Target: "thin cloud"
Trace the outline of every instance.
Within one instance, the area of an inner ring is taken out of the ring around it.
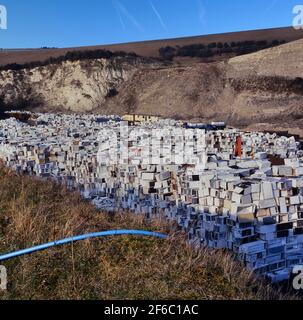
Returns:
[[[126,27],[124,21],[120,12],[117,6],[116,5],[115,1],[113,0],[112,3],[118,16],[118,18],[120,22],[121,26],[123,30],[126,30]]]
[[[205,25],[206,23],[206,10],[201,0],[198,0],[198,10],[199,20],[201,24]]]
[[[144,30],[144,29],[136,19],[122,3],[118,0],[114,0],[114,4],[118,11],[121,18],[120,21],[125,28],[125,25],[122,17],[122,15],[126,17],[136,28],[143,32]]]
[[[266,13],[270,11],[275,8],[278,2],[278,0],[273,0],[270,4],[265,10]]]
[[[160,23],[165,31],[168,31],[168,29],[161,15],[154,5],[152,1],[150,1],[150,5],[151,5],[153,11],[157,17]]]

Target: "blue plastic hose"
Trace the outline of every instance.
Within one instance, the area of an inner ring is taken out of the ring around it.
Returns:
[[[41,245],[26,249],[10,253],[0,256],[0,261],[2,261],[21,256],[44,250],[53,247],[88,239],[100,237],[120,235],[135,235],[148,236],[165,239],[169,236],[163,234],[154,232],[135,230],[115,230],[113,231],[106,231],[88,234],[72,237],[57,241]]]

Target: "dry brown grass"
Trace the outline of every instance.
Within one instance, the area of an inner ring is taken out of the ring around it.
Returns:
[[[0,299],[284,299],[292,299],[290,295],[284,296],[259,281],[234,261],[231,255],[223,252],[204,250],[194,250],[187,245],[182,234],[174,234],[167,240],[129,236],[125,236],[83,241],[3,262],[8,270],[9,287],[7,292],[0,294]],[[17,175],[9,170],[0,168],[0,252],[4,253],[71,236],[97,231],[119,229],[143,229],[169,233],[169,227],[165,222],[157,221],[147,222],[143,217],[130,214],[108,214],[99,212],[87,202],[82,201],[78,194],[69,192],[64,188],[54,183]]]
[[[218,42],[247,41],[252,40],[256,41],[261,40],[266,40],[271,41],[277,39],[282,39],[288,42],[303,38],[300,30],[297,30],[291,27],[281,28],[236,32],[199,36],[171,39],[127,43],[108,45],[102,45],[81,47],[52,49],[40,49],[0,50],[0,65],[4,65],[12,63],[17,63],[21,64],[36,61],[43,61],[53,57],[64,55],[69,51],[90,50],[102,49],[109,50],[114,52],[117,51],[134,52],[139,55],[145,57],[159,57],[159,49],[168,46],[182,46],[194,44],[208,44],[214,42]]]

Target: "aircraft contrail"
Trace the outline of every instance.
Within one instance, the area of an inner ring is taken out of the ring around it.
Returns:
[[[275,8],[275,7],[277,4],[278,0],[273,0],[270,4],[265,10],[265,12],[269,12],[271,9]]]
[[[198,0],[199,12],[198,10],[199,17],[199,21],[200,19],[201,24],[205,24],[206,23],[205,14],[206,16],[206,11],[204,6],[201,0]]]
[[[124,21],[120,12],[120,11],[116,5],[115,0],[112,0],[112,3],[115,9],[115,10],[117,13],[121,26],[123,30],[126,30],[126,27]]]
[[[150,1],[150,4],[154,12],[162,26],[167,32],[168,30],[166,24],[165,24],[163,19],[161,15],[154,5],[152,1]]]
[[[128,10],[119,0],[114,0],[114,3],[116,7],[119,12],[120,18],[121,16],[120,23],[122,20],[122,24],[123,24],[125,28],[125,25],[122,18],[121,14],[122,14],[132,22],[134,26],[138,28],[139,30],[143,32],[144,30],[144,29],[136,19]]]

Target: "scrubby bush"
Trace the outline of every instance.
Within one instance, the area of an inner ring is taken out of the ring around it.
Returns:
[[[274,40],[270,42],[266,40],[260,40],[258,41],[251,40],[247,41],[243,41],[235,42],[233,41],[229,43],[225,42],[225,43],[218,42],[218,43],[213,42],[208,44],[194,44],[183,46],[170,47],[166,47],[160,48],[159,53],[162,59],[171,61],[175,57],[195,57],[206,58],[211,57],[215,55],[235,53],[233,54],[237,55],[241,55],[251,53],[268,48],[283,44],[286,41],[282,40]]]
[[[24,69],[30,69],[53,64],[57,64],[68,61],[79,61],[83,60],[102,59],[108,59],[118,57],[139,57],[134,53],[128,53],[123,51],[113,52],[106,50],[99,49],[97,50],[93,50],[71,51],[67,52],[66,54],[58,57],[51,57],[46,60],[42,61],[35,61],[27,63],[21,64],[14,63],[5,65],[0,67],[0,71],[11,70],[18,71]]]
[[[173,58],[176,54],[176,49],[172,47],[168,46],[166,47],[160,48],[159,53],[161,58],[165,60],[172,60]]]

